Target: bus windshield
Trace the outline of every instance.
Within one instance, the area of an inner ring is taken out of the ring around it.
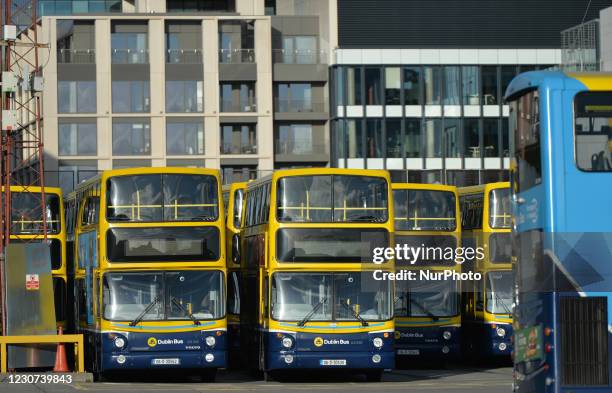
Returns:
[[[511,228],[511,215],[510,192],[510,188],[502,188],[491,190],[489,196],[489,227],[496,229],[506,229]]]
[[[225,315],[223,277],[221,271],[164,271],[130,273],[121,272],[106,273],[103,278],[103,311],[104,319],[114,321],[134,321],[140,317],[142,321],[165,320],[185,320],[194,319],[198,320],[219,319]]]
[[[369,272],[323,273],[293,273],[283,272],[274,274],[272,279],[271,306],[271,315],[273,319],[281,321],[326,321],[372,321],[389,320],[392,316],[390,303],[391,291],[390,282],[386,280],[376,281]]]
[[[420,190],[415,190],[401,189],[403,190],[393,190],[395,222],[395,230],[401,230],[424,231],[451,231],[455,230],[457,224],[456,219],[456,200],[455,196],[452,192],[444,191]]]
[[[278,183],[277,200],[277,217],[280,222],[371,222],[378,223],[387,221],[388,197],[388,185],[384,178],[365,176],[335,175],[318,175],[314,176],[294,176],[281,178]]]
[[[145,175],[138,175],[118,176],[110,178],[107,183],[107,211],[106,216],[108,221],[135,222],[199,221],[215,221],[219,213],[218,188],[216,179],[209,175],[169,174],[149,174]]]
[[[485,281],[486,285],[485,294],[486,292],[486,311],[495,314],[511,314],[513,299],[512,293],[513,283],[513,275],[512,271],[493,271],[487,273]]]
[[[43,216],[41,212],[41,194],[30,192],[11,192],[11,234],[18,234],[22,235],[31,234],[43,234]],[[58,234],[61,229],[60,203],[58,195],[45,193],[46,201],[46,225],[48,234]]]
[[[396,282],[396,296],[394,308],[395,312],[395,316],[404,317],[448,317],[457,315],[459,311],[458,306],[459,301],[458,286],[455,280],[448,279],[439,281],[429,280],[404,280]]]

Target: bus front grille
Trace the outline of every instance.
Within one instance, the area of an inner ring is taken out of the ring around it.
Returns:
[[[562,381],[563,385],[584,386],[609,386],[609,367],[607,297],[560,297],[560,333],[561,345]]]

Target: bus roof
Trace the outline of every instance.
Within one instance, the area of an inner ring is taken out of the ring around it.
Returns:
[[[612,73],[595,72],[571,73],[566,73],[558,71],[530,71],[519,75],[512,80],[507,89],[504,96],[505,101],[511,101],[522,93],[531,90],[545,86],[563,88],[571,88],[577,90],[610,90],[610,84],[612,80]]]
[[[297,176],[335,175],[356,176],[367,176],[384,178],[386,181],[390,182],[390,176],[389,172],[385,170],[365,169],[330,168],[321,168],[318,167],[314,168],[301,168],[276,170],[271,174],[256,180],[249,181],[247,185],[248,188],[255,187],[266,182],[284,177]]]
[[[457,192],[457,188],[456,186],[436,184],[414,183],[392,183],[392,189],[395,190],[409,189],[424,190],[446,191],[451,192]]]
[[[459,194],[463,195],[470,194],[480,193],[484,193],[493,189],[507,188],[511,187],[509,182],[495,182],[493,183],[489,183],[472,186],[458,188]]]
[[[224,192],[230,191],[238,189],[245,189],[250,181],[248,182],[237,182],[223,185],[222,190]]]
[[[16,193],[28,192],[35,193],[40,193],[42,190],[42,188],[38,186],[25,186],[12,185],[10,188],[11,192]],[[58,187],[52,187],[44,186],[45,193],[62,195],[62,190]]]

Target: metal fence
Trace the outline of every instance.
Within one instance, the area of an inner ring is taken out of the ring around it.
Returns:
[[[599,71],[601,68],[600,47],[599,20],[595,19],[565,30],[561,32],[561,41],[562,69],[569,71]]]

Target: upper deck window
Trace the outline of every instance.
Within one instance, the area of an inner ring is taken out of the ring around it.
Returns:
[[[29,192],[13,192],[11,195],[11,234],[22,235],[34,235],[43,233],[43,215],[41,211],[41,194]],[[56,234],[60,232],[61,222],[59,197],[56,195],[46,193],[46,212],[45,210],[47,234]]]
[[[608,172],[612,171],[612,92],[589,91],[576,94],[574,105],[576,149],[576,159],[578,168],[585,171],[596,172]]]
[[[456,200],[453,192],[443,191],[421,190],[404,190],[393,190],[395,222],[395,229],[400,230],[423,231],[453,231],[456,227]]]
[[[133,175],[112,177],[107,181],[107,221],[163,222],[168,221],[214,221],[218,219],[219,209],[217,182],[213,176],[205,175],[173,174],[152,174],[148,175]]]
[[[540,184],[542,180],[542,172],[541,157],[539,96],[537,91],[530,91],[511,103],[510,112],[510,127],[514,137],[514,157],[516,161],[516,168],[513,172],[513,176],[517,187],[517,192],[522,192],[527,190]]]
[[[372,222],[377,223],[386,222],[388,217],[388,185],[384,178],[363,176],[341,175],[318,175],[316,176],[296,176],[281,178],[278,183],[277,200],[277,217],[279,222]]]
[[[489,227],[498,229],[511,227],[511,215],[510,192],[509,188],[493,189],[489,195]]]

